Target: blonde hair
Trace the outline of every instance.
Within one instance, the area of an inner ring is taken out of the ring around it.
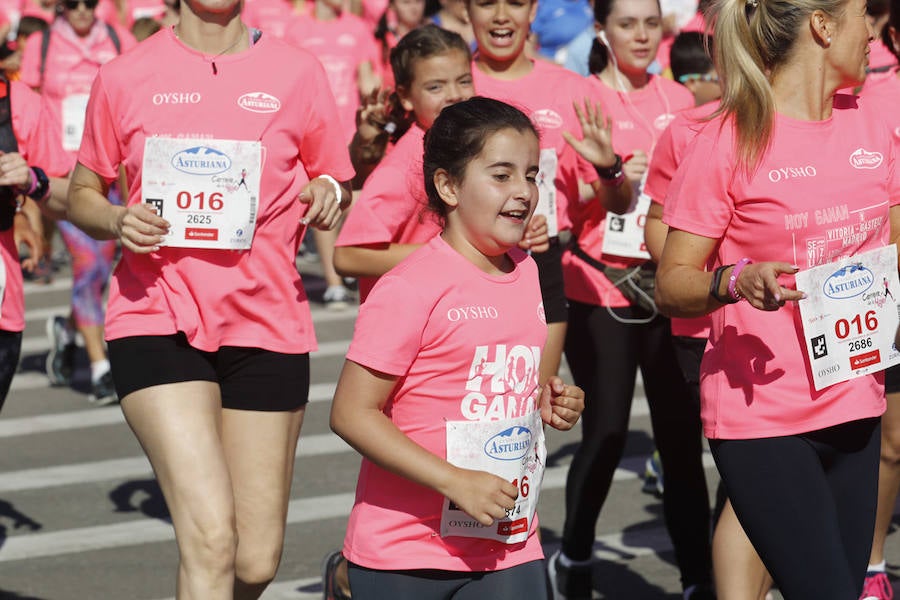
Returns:
[[[732,122],[736,132],[736,149],[739,165],[749,173],[757,167],[772,139],[775,117],[775,104],[770,78],[791,56],[799,32],[814,11],[819,10],[835,18],[843,11],[847,0],[715,0],[709,11],[709,22],[714,29],[714,56],[717,70],[723,83],[723,92],[720,107],[716,112]]]

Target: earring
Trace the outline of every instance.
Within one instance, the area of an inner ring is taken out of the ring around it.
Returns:
[[[832,42],[832,38],[833,37],[829,36],[826,38],[826,42],[830,45]]]

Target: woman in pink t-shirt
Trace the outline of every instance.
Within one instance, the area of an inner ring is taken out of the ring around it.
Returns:
[[[314,55],[244,25],[239,0],[188,0],[181,5],[181,20],[100,69],[91,92],[84,137],[69,192],[69,220],[98,239],[120,239],[124,250],[111,282],[106,327],[114,383],[126,418],[148,456],[172,514],[179,549],[178,598],[257,598],[275,576],[281,554],[295,454],[309,388],[309,353],[317,348],[309,304],[294,261],[306,225],[333,229],[350,199],[346,185],[352,170],[325,73]],[[105,192],[123,166],[130,186],[126,207],[108,203]],[[159,77],[146,75],[161,64],[174,66]]]
[[[496,599],[545,598],[545,577],[535,509],[546,458],[542,424],[566,431],[575,424],[583,408],[583,392],[555,377],[541,385],[538,370],[546,329],[535,263],[517,247],[536,205],[539,146],[536,128],[521,111],[496,100],[473,98],[445,108],[427,133],[424,154],[424,178],[429,204],[443,223],[443,231],[379,280],[361,311],[332,406],[331,427],[364,456],[343,552],[350,562],[350,582],[355,600],[408,598],[435,599],[461,596]],[[593,119],[587,132],[603,130],[602,120]]]
[[[391,66],[390,57],[391,51],[406,34],[426,23],[425,14],[425,0],[391,0],[376,24],[374,36],[381,48],[381,61],[382,89],[392,89],[396,86]]]
[[[689,389],[678,366],[669,319],[658,314],[652,303],[652,286],[645,284],[637,290],[633,278],[652,284],[655,270],[643,244],[642,222],[647,209],[641,194],[649,157],[663,131],[676,113],[694,105],[694,97],[682,84],[648,73],[662,35],[662,18],[658,0],[596,0],[594,7],[597,31],[589,59],[591,98],[598,102],[612,123],[613,146],[620,157],[618,166],[627,187],[643,200],[619,207],[597,202],[570,204],[573,239],[562,261],[569,314],[565,353],[574,378],[589,399],[581,439],[567,476],[566,515],[559,556],[549,562],[559,577],[560,593],[580,597],[592,589],[593,534],[625,445],[637,371],[641,373],[665,483],[662,496],[665,521],[675,552],[685,598],[708,594],[711,587],[710,510],[702,458],[702,441],[696,407],[692,411]]]
[[[130,33],[107,23],[96,17],[97,0],[59,0],[56,18],[48,30],[30,36],[26,43],[20,75],[21,81],[39,91],[47,102],[52,118],[47,125],[59,128],[62,145],[68,156],[70,169],[74,166],[84,124],[84,113],[91,86],[100,66],[137,44]],[[75,329],[81,334],[90,363],[91,401],[99,406],[117,401],[112,382],[104,339],[104,296],[116,251],[116,245],[112,240],[96,241],[67,221],[59,221],[58,228],[71,258],[73,280],[70,313],[67,317],[53,316],[48,318],[47,327],[51,348],[47,361],[47,373],[53,385],[70,385],[74,371]]]
[[[896,169],[897,151],[878,104],[836,92],[863,82],[871,33],[864,0],[722,0],[714,12],[716,64],[725,86],[720,109],[696,136],[671,185],[663,216],[670,228],[657,275],[657,298],[661,309],[674,316],[687,317],[712,314],[711,332],[701,366],[701,407],[704,430],[737,517],[785,598],[856,599],[862,590],[874,524],[881,415],[885,407],[883,373],[856,368],[835,384],[818,378],[848,363],[827,335],[844,306],[829,283],[798,290],[794,274],[823,265],[837,280],[845,274],[844,261],[868,251],[885,253],[893,261],[889,223],[900,217],[900,172]],[[867,311],[882,296],[879,290],[849,308]],[[819,338],[816,322],[824,326],[827,334]],[[880,351],[869,356],[881,361]]]
[[[0,294],[0,388],[0,409],[4,403],[19,361],[25,318],[22,268],[33,269],[40,254],[40,244],[34,229],[40,230],[40,211],[56,219],[64,214],[65,206],[63,202],[68,182],[64,177],[68,174],[67,162],[55,134],[55,129],[44,126],[48,116],[44,105],[37,94],[20,82],[11,82],[0,72],[0,112],[5,118],[0,127],[0,268],[4,273],[4,284]],[[28,245],[30,257],[20,265],[18,248],[20,243]]]

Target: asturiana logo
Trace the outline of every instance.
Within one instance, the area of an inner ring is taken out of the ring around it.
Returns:
[[[182,172],[194,175],[213,175],[225,172],[231,168],[232,161],[226,154],[206,146],[199,146],[183,150],[174,155],[172,159],[172,166]]]
[[[653,125],[658,130],[662,130],[666,129],[671,122],[676,117],[670,113],[665,113],[655,117]]]
[[[867,291],[875,282],[874,274],[867,268],[860,264],[852,264],[844,267],[832,274],[824,283],[823,290],[826,296],[836,299],[846,299],[858,296]]]
[[[237,101],[238,105],[242,108],[249,111],[259,113],[270,113],[277,112],[281,107],[281,103],[279,99],[269,94],[262,92],[255,92],[245,94],[239,97]]]
[[[484,446],[484,451],[486,455],[494,459],[507,461],[518,460],[524,457],[530,450],[532,443],[532,434],[529,428],[521,426],[513,426],[498,433],[489,439]]]
[[[868,152],[862,148],[858,148],[849,157],[850,162],[853,167],[859,169],[874,169],[880,166],[883,161],[883,155],[879,152]]]
[[[559,113],[551,109],[541,109],[536,111],[532,115],[532,120],[540,129],[559,129],[564,125],[563,120]]]

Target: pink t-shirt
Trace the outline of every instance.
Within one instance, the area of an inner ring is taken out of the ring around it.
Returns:
[[[356,130],[356,112],[360,104],[360,92],[358,86],[358,75],[360,66],[369,61],[374,73],[379,73],[381,61],[379,48],[369,27],[363,20],[345,10],[338,18],[331,20],[318,20],[311,15],[297,17],[289,26],[285,34],[286,40],[311,52],[324,65],[338,109],[339,118],[344,134],[344,143],[349,144]]]
[[[541,151],[555,151],[557,159],[557,172],[552,178],[556,192],[558,229],[562,231],[571,229],[567,206],[579,201],[578,178],[588,183],[598,180],[595,170],[571,148],[562,136],[562,131],[568,131],[580,139],[582,131],[572,104],[576,102],[583,106],[584,99],[589,96],[589,90],[583,78],[569,70],[544,60],[535,60],[531,71],[526,75],[514,80],[502,80],[485,74],[475,63],[472,67],[474,87],[478,95],[506,102],[522,110],[538,128],[541,140]],[[539,180],[539,184],[550,176],[542,171]]]
[[[896,168],[896,150],[886,125],[872,105],[854,96],[836,96],[832,117],[822,122],[796,121],[778,114],[771,147],[751,179],[738,170],[731,126],[719,128],[720,120],[712,120],[697,136],[671,186],[663,215],[666,224],[700,236],[721,240],[713,253],[714,266],[736,263],[745,256],[756,262],[779,261],[808,268],[886,245],[889,241],[889,207],[900,203],[900,172]],[[701,367],[702,417],[707,438],[737,439],[788,435],[816,430],[852,420],[881,415],[885,408],[883,373],[868,375],[815,391],[797,304],[789,303],[775,312],[762,312],[744,301],[713,311],[711,332]],[[879,159],[876,166],[854,162],[853,157],[862,153]],[[793,276],[782,276],[783,285],[794,286]]]
[[[44,126],[46,119],[46,105],[39,96],[27,86],[15,80],[10,85],[10,103],[12,127],[18,146],[18,151],[30,166],[41,167],[49,177],[63,177],[68,173],[67,158],[62,151],[55,130]],[[0,252],[6,272],[6,284],[3,294],[2,310],[0,310],[0,330],[16,332],[23,331],[25,326],[23,280],[18,250],[14,240],[14,227],[0,233]]]
[[[105,22],[97,20],[86,37],[79,37],[65,18],[57,18],[51,26],[51,36],[46,59],[43,82],[40,73],[42,34],[38,32],[27,38],[20,74],[20,80],[33,88],[40,87],[41,95],[47,99],[52,122],[60,131],[60,138],[64,140],[64,129],[73,117],[64,115],[64,103],[76,97],[88,95],[99,68],[119,54],[110,36]],[[136,42],[133,36],[125,30],[117,29],[123,52],[135,46]],[[74,149],[69,150],[70,168],[74,166],[77,156],[76,144],[69,144]],[[78,115],[79,127],[83,117]]]
[[[158,19],[164,17],[167,8],[162,0],[127,0],[124,15],[120,16],[115,0],[100,0],[95,13],[99,20],[120,25],[130,30],[136,20],[143,18],[149,18]]]
[[[20,17],[32,16],[40,18],[44,20],[48,23],[52,23],[56,16],[54,8],[56,3],[52,3],[48,6],[44,6],[39,0],[22,0],[20,4]]]
[[[643,88],[627,93],[617,92],[595,77],[589,76],[593,100],[600,103],[606,116],[613,120],[612,138],[615,151],[624,158],[638,150],[651,155],[660,136],[678,112],[694,106],[694,96],[682,85],[658,76],[652,76]],[[629,302],[600,271],[568,252],[563,257],[566,297],[587,304],[616,307],[628,306]],[[601,253],[607,214],[601,202],[593,200],[589,202],[570,205],[574,233],[580,246],[585,252],[603,263],[619,268],[642,264],[644,260],[611,256]]]
[[[298,15],[295,11],[294,4],[289,0],[250,0],[245,2],[242,18],[248,26],[257,28],[267,35],[279,38],[284,38],[288,27]]]
[[[144,142],[147,136],[262,141],[263,167],[255,235],[250,251],[165,248],[147,255],[125,251],[112,279],[106,323],[107,339],[139,335],[165,335],[183,331],[194,348],[211,351],[225,345],[262,348],[283,353],[305,353],[317,348],[306,295],[294,262],[303,231],[298,222],[308,208],[296,199],[310,178],[326,173],[344,182],[354,175],[347,150],[336,129],[336,113],[323,69],[311,54],[265,35],[246,52],[216,57],[217,76],[204,55],[182,44],[168,27],[123,56],[103,66],[94,82],[79,162],[109,181],[116,178],[118,166],[123,163],[129,184],[128,205],[140,202]],[[145,65],[178,65],[177,69],[149,72]]]
[[[424,131],[415,123],[370,175],[363,186],[359,199],[355,202],[342,227],[336,242],[336,246],[361,246],[388,243],[411,244],[423,244],[439,233],[441,228],[436,216],[427,206],[422,162]],[[378,278],[359,278],[360,300],[365,300]]]
[[[514,248],[509,254],[517,265],[511,273],[499,276],[485,274],[437,236],[380,279],[366,303],[361,307],[347,359],[377,371],[400,378],[383,410],[400,430],[422,447],[442,458],[446,458],[446,421],[492,420],[529,414],[534,409],[538,385],[538,364],[546,333],[536,264],[522,252]],[[489,540],[439,536],[443,498],[440,494],[378,467],[364,458],[360,469],[355,504],[351,512],[343,552],[349,561],[373,569],[436,569],[473,572],[501,570],[543,557],[535,519],[527,541],[509,545]]]
[[[670,124],[659,137],[651,160],[643,190],[645,194],[658,204],[664,206],[669,186],[687,147],[705,123],[703,119],[712,113],[718,106],[718,102],[711,102],[702,106],[686,110],[677,114]],[[672,335],[707,339],[709,335],[710,317],[707,315],[693,319],[671,318]]]

